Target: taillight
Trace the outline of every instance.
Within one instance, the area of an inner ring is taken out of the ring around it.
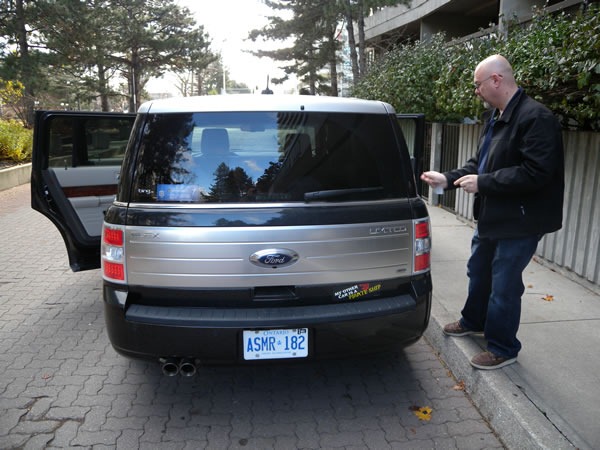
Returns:
[[[102,271],[104,278],[115,281],[125,281],[125,260],[124,237],[124,232],[122,228],[106,225],[103,227],[102,238],[101,253]]]
[[[107,278],[111,278],[117,280],[124,280],[124,269],[123,264],[114,263],[106,261],[104,261],[104,265],[103,272]]]
[[[103,231],[104,234],[103,237],[105,243],[110,245],[117,246],[123,246],[123,232],[121,229],[117,229],[105,227]]]
[[[414,256],[413,273],[418,273],[426,271],[430,269],[430,257],[431,245],[430,226],[429,219],[421,219],[413,221],[414,227]]]

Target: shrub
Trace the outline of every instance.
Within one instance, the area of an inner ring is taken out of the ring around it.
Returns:
[[[563,13],[556,15],[547,14],[543,10],[536,13],[531,24],[527,28],[517,27],[511,28],[506,47],[506,55],[515,67],[516,76],[520,83],[530,95],[545,104],[563,119],[564,125],[582,129],[600,129],[600,6],[590,5],[587,11],[571,15]]]
[[[418,41],[398,46],[388,53],[373,66],[365,77],[353,88],[352,95],[359,97],[385,101],[393,105],[398,112],[407,113],[425,113],[429,120],[439,120],[443,116],[437,108],[434,93],[435,82],[440,76],[440,69],[447,57],[447,48],[444,44],[444,35],[436,35],[427,41]]]
[[[530,24],[509,26],[508,37],[494,34],[464,42],[447,43],[441,34],[426,42],[416,42],[399,46],[386,54],[353,89],[352,96],[383,100],[392,104],[398,112],[424,113],[429,121],[462,121],[466,118],[478,118],[484,106],[475,95],[473,85],[473,71],[478,62],[495,53],[505,55],[511,63],[517,80],[529,95],[543,102],[562,119],[563,126],[587,130],[600,130],[600,6],[590,4],[586,10],[570,15],[563,13],[553,15],[538,10]]]
[[[32,130],[25,128],[21,122],[14,120],[0,120],[0,159],[10,160],[16,162],[21,162],[31,160],[33,135]]]

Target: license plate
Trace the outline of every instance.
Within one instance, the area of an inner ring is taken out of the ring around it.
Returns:
[[[308,328],[303,328],[299,329],[284,329],[262,330],[243,330],[243,347],[245,360],[273,359],[302,358],[308,356]]]

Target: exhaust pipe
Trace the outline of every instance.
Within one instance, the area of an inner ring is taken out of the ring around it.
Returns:
[[[162,373],[166,376],[170,377],[175,376],[179,373],[180,368],[179,367],[178,360],[174,358],[162,358],[158,361],[162,364]]]
[[[185,358],[180,361],[179,367],[178,369],[180,374],[184,377],[190,377],[195,375],[196,373],[196,367],[193,361]]]

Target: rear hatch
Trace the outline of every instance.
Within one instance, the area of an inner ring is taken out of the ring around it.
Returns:
[[[112,283],[127,284],[130,292],[151,303],[169,295],[171,302],[186,304],[258,302],[315,303],[364,299],[407,292],[411,275],[428,270],[429,226],[424,205],[416,195],[414,179],[406,146],[392,110],[381,107],[379,112],[290,111],[230,112],[154,112],[139,114],[123,169],[117,202],[107,213],[102,253],[104,279]],[[182,292],[173,300],[173,289]]]

